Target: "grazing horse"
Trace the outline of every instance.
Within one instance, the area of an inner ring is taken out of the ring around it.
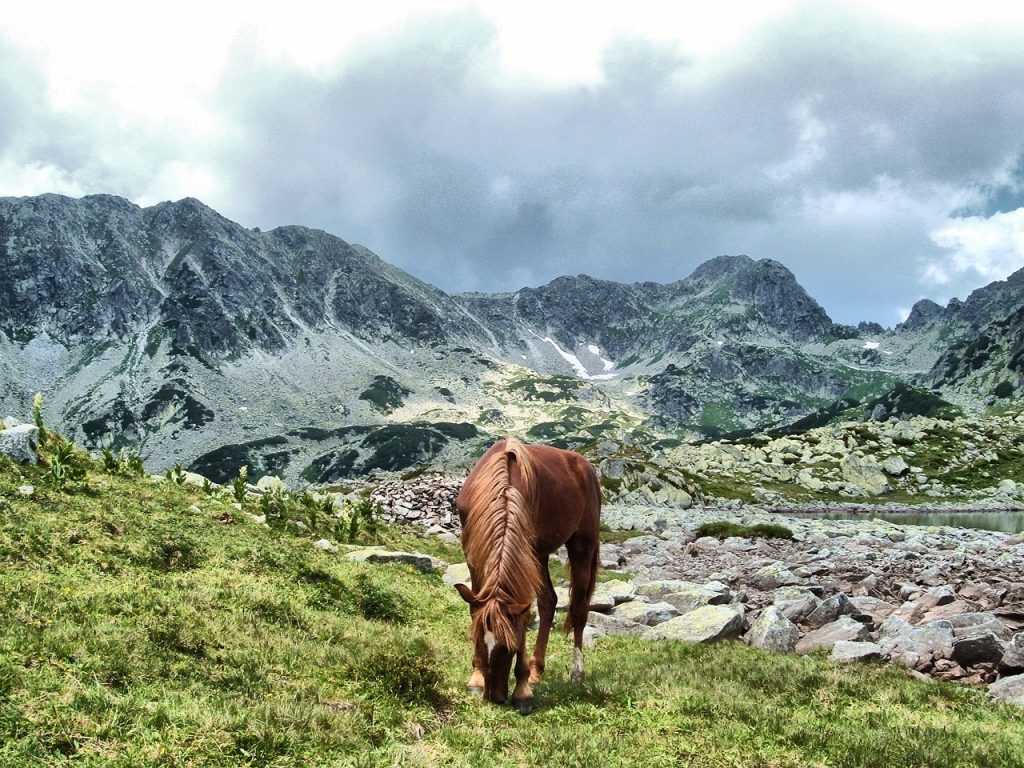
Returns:
[[[496,442],[477,463],[462,486],[456,505],[462,527],[462,544],[473,585],[456,584],[456,588],[470,607],[473,658],[469,689],[482,693],[487,702],[504,703],[507,697],[509,671],[516,656],[513,704],[523,715],[532,711],[533,697],[531,683],[537,683],[544,669],[546,648],[556,606],[556,596],[548,568],[548,557],[564,543],[569,555],[571,578],[569,604],[565,627],[573,630],[575,648],[571,679],[579,683],[584,677],[582,639],[599,564],[599,523],[601,496],[597,475],[587,459],[576,453],[542,445],[528,445],[512,438]],[[540,621],[532,658],[526,660],[526,631],[531,619],[531,604],[536,597]]]

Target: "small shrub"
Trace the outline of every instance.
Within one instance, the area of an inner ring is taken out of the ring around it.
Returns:
[[[358,675],[372,686],[407,703],[418,704],[433,704],[441,702],[443,698],[440,688],[443,679],[440,662],[435,651],[428,641],[421,637],[395,638],[391,642],[375,648],[364,660]]]
[[[409,609],[407,603],[403,597],[381,585],[364,573],[360,573],[356,578],[355,585],[351,592],[351,598],[354,606],[363,617],[370,620],[376,620],[394,623],[401,623],[407,621],[409,617]]]
[[[182,465],[178,462],[174,467],[167,470],[164,477],[170,482],[177,485],[184,485],[186,478]]]
[[[75,451],[74,444],[70,441],[61,439],[56,445],[50,457],[50,470],[48,476],[49,481],[60,490],[64,490],[69,481],[79,482],[85,478],[86,470],[75,459]]]
[[[730,537],[753,538],[774,538],[793,539],[793,532],[783,525],[767,523],[748,526],[726,521],[712,521],[701,525],[695,530],[698,537],[708,536],[722,539]]]
[[[34,397],[33,404],[33,421],[38,430],[38,440],[40,445],[44,444],[47,436],[47,432],[45,427],[42,413],[43,401],[42,392],[37,392]]]
[[[233,496],[236,502],[244,504],[246,498],[247,488],[247,466],[241,466],[237,475],[232,482],[232,488]]]
[[[188,537],[179,534],[175,536],[166,536],[152,542],[147,562],[152,569],[169,572],[192,570],[200,566],[203,556],[202,548]]]
[[[109,448],[103,448],[101,458],[104,471],[110,474],[117,474],[132,477],[138,477],[144,474],[143,462],[136,449],[126,452],[123,447],[116,456]]]

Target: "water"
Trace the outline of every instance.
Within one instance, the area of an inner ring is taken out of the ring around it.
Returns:
[[[888,512],[879,510],[867,512],[834,511],[828,512],[803,513],[798,516],[827,519],[852,520],[880,519],[901,525],[947,526],[997,531],[1014,534],[1024,532],[1024,511],[964,511]]]

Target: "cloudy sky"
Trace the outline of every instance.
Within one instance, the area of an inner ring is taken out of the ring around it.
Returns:
[[[246,226],[308,225],[368,246],[383,258],[446,290],[510,290],[578,272],[619,281],[676,281],[713,255],[742,253],[783,262],[836,321],[896,323],[922,296],[945,302],[1024,266],[1024,13],[1003,2],[812,2],[703,3],[445,2],[363,2],[359,11],[323,11],[322,3],[224,4],[205,3],[21,3],[0,14],[0,195],[114,193],[143,205],[192,195]]]

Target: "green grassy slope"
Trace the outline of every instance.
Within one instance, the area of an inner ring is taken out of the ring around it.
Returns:
[[[260,525],[232,507],[230,500],[184,485],[107,474],[78,457],[87,477],[59,491],[45,476],[45,468],[17,467],[0,457],[0,765],[164,766],[477,765],[700,766],[1017,766],[1024,751],[1024,711],[987,703],[983,691],[911,680],[895,669],[833,667],[826,659],[771,656],[734,643],[710,647],[620,639],[605,640],[587,654],[588,682],[581,688],[567,682],[571,648],[564,636],[553,638],[546,679],[537,689],[537,711],[525,719],[507,707],[486,706],[462,690],[469,669],[468,612],[459,597],[437,577],[402,567],[352,563],[311,546],[319,532],[303,533],[292,524]],[[395,531],[383,531],[384,542],[456,559],[458,551]],[[25,483],[36,486],[31,497],[18,492]]]

